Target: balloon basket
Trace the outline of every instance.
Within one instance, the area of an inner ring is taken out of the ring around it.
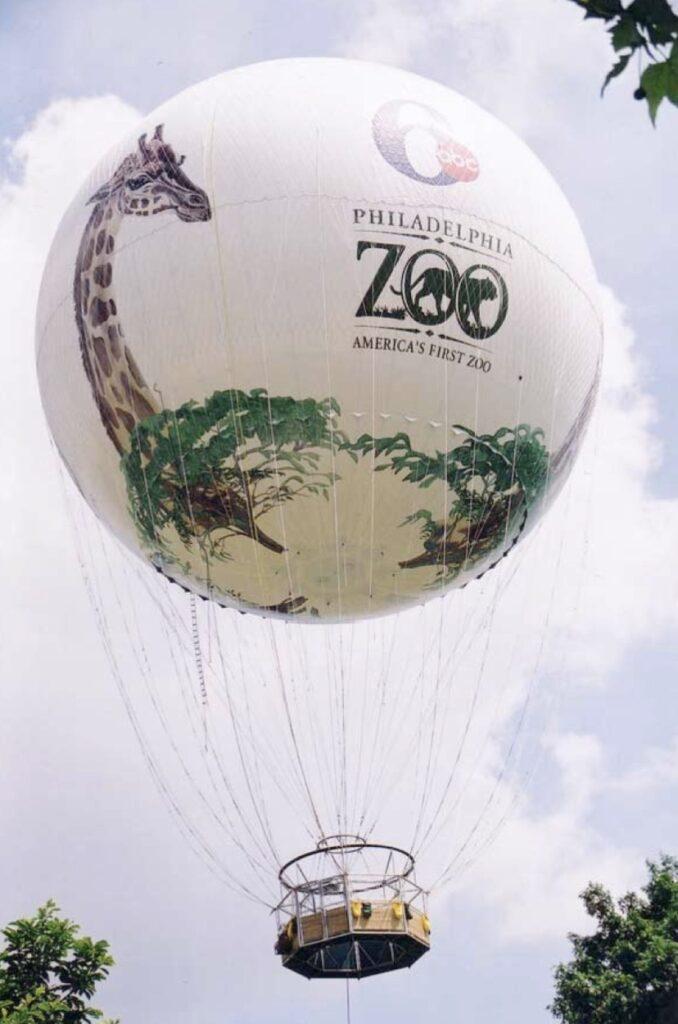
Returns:
[[[282,959],[283,966],[307,978],[361,978],[411,966],[430,949],[430,924],[427,912],[427,894],[414,880],[414,859],[408,852],[396,847],[368,842],[357,836],[338,835],[323,838],[314,850],[296,857],[281,868],[279,878],[283,895],[275,910],[278,927],[275,951]]]

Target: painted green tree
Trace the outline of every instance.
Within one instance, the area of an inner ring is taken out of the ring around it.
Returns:
[[[400,563],[401,568],[408,569],[430,566],[438,569],[436,581],[447,581],[500,547],[509,545],[530,508],[543,493],[548,478],[549,454],[543,442],[543,431],[524,424],[511,428],[502,428],[493,434],[479,435],[467,428],[455,427],[467,435],[461,444],[449,451],[429,454],[413,449],[408,434],[400,433],[392,437],[374,438],[366,433],[348,447],[362,455],[373,452],[377,460],[376,471],[390,470],[424,490],[437,481],[446,482],[452,496],[447,520],[437,520],[429,509],[421,508],[407,518],[406,523],[418,522],[420,526],[423,549],[419,555]]]
[[[283,553],[283,544],[261,530],[258,520],[273,508],[308,494],[327,496],[336,475],[327,470],[327,454],[347,440],[332,422],[340,410],[333,399],[317,400],[269,396],[263,388],[246,392],[238,390],[217,391],[202,404],[191,400],[175,410],[165,410],[144,420],[134,430],[130,450],[122,459],[131,513],[144,544],[160,552],[167,547],[165,531],[171,527],[186,545],[195,539],[211,556],[227,558],[226,542],[233,536],[247,536],[274,553]]]
[[[639,81],[633,96],[639,100],[646,100],[651,120],[655,124],[658,108],[664,99],[678,106],[678,17],[668,0],[633,0],[629,4],[619,0],[570,0],[585,11],[585,18],[601,20],[607,25],[617,59],[605,78],[602,89],[603,93],[610,81],[623,73],[634,56],[638,57]]]
[[[60,916],[55,902],[49,901],[33,917],[14,921],[3,929],[4,946],[0,952],[0,1021],[4,1024],[88,1024],[103,1017],[102,1011],[90,1005],[97,985],[106,978],[114,961],[110,955],[108,943],[78,936],[79,926]]]
[[[586,936],[570,935],[574,955],[571,961],[558,966],[555,973],[556,995],[550,1008],[555,1018],[563,1024],[675,1024],[678,1020],[678,859],[666,856],[656,863],[648,862],[649,880],[640,893],[629,893],[617,902],[602,885],[590,884],[581,896],[586,910],[596,923],[595,933]]]
[[[207,556],[228,559],[228,541],[235,536],[249,537],[273,553],[282,554],[284,545],[261,529],[258,520],[276,507],[311,494],[328,498],[343,459],[375,454],[375,471],[389,470],[424,490],[437,481],[444,481],[453,495],[447,520],[439,522],[428,508],[419,508],[405,522],[420,524],[423,552],[400,563],[401,568],[435,567],[436,582],[447,581],[501,547],[506,551],[523,527],[527,512],[545,490],[550,459],[541,431],[524,424],[483,436],[461,427],[454,428],[467,436],[449,452],[425,453],[414,449],[407,434],[376,438],[366,433],[353,442],[337,427],[340,410],[336,401],[269,396],[263,388],[247,392],[233,390],[216,392],[202,404],[191,400],[175,410],[165,410],[142,421],[132,432],[130,450],[122,459],[131,513],[141,538],[161,568],[176,561],[171,542],[177,536],[187,546],[196,541]],[[295,605],[306,599],[294,596]]]

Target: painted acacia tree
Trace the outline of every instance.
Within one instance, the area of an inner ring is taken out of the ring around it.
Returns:
[[[522,424],[514,428],[503,428],[492,435],[478,435],[468,428],[455,427],[469,435],[461,444],[448,452],[425,453],[413,449],[408,434],[400,433],[392,437],[376,438],[364,433],[356,442],[343,446],[363,456],[373,451],[377,459],[376,471],[391,471],[424,490],[439,480],[446,483],[452,495],[447,521],[436,520],[429,509],[421,508],[412,513],[404,522],[419,524],[423,549],[420,554],[399,564],[404,569],[437,567],[439,580],[448,580],[507,541],[516,522],[524,520],[527,511],[542,495],[548,479],[549,455],[543,441],[544,431]]]
[[[263,532],[258,521],[266,512],[307,493],[326,496],[335,476],[323,468],[323,458],[346,439],[331,421],[340,411],[335,401],[269,396],[263,388],[248,392],[233,390],[216,392],[202,404],[191,400],[175,410],[164,410],[139,422],[131,435],[130,451],[123,456],[121,465],[126,478],[130,509],[140,535],[148,546],[160,550],[165,546],[164,531],[171,527],[186,545],[194,538],[215,556],[229,557],[224,543],[231,536],[247,536],[277,554],[284,550],[282,543]]]
[[[678,106],[678,17],[668,0],[633,0],[625,3],[621,0],[570,0],[585,11],[585,18],[601,20],[608,25],[612,46],[618,58],[604,80],[602,93],[610,81],[623,73],[634,56],[638,58],[639,82],[633,96],[639,100],[646,100],[651,120],[655,123],[658,108],[664,99]]]
[[[16,920],[3,929],[4,946],[0,952],[0,1023],[5,1024],[87,1024],[102,1017],[103,1013],[90,1004],[97,985],[106,978],[113,963],[107,942],[78,936],[79,928],[75,923],[58,916],[59,909],[51,899],[31,918]],[[119,1024],[109,1020],[106,1024]]]
[[[602,885],[590,884],[581,896],[587,911],[597,922],[596,932],[589,936],[570,935],[574,955],[570,962],[557,966],[555,974],[556,996],[550,1008],[556,1019],[566,1024],[678,1024],[678,859],[664,856],[658,863],[648,863],[649,879],[640,894],[629,893],[617,902]]]

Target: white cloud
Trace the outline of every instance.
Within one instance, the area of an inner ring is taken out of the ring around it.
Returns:
[[[340,51],[342,56],[405,67],[412,63],[416,56],[429,42],[432,19],[429,13],[419,5],[395,0],[370,0],[360,8],[360,14],[352,23],[352,34],[341,46]]]
[[[659,789],[670,788],[675,791],[678,781],[678,735],[669,747],[663,748],[654,747],[647,751],[640,764],[632,768],[611,783],[611,788],[628,795],[645,795]]]
[[[0,182],[0,341],[3,370],[3,399],[0,405],[3,469],[0,485],[0,520],[3,532],[0,606],[3,640],[0,650],[0,743],[4,765],[0,799],[4,827],[13,834],[13,844],[4,844],[2,877],[16,879],[10,888],[17,898],[25,885],[35,885],[42,898],[48,896],[52,869],[45,866],[40,838],[33,849],[30,838],[46,826],[41,842],[48,843],[76,826],[69,820],[64,793],[79,792],[83,806],[90,806],[96,784],[75,762],[78,741],[66,742],[60,711],[68,702],[93,729],[81,736],[92,758],[112,753],[116,742],[103,726],[112,706],[99,684],[106,669],[86,604],[63,505],[56,462],[50,447],[36,381],[33,338],[35,310],[42,269],[52,237],[66,203],[92,165],[118,137],[138,120],[138,113],[112,96],[93,99],[63,100],[44,110],[11,150],[16,172],[13,182]],[[68,784],[51,767],[56,764],[74,771]],[[20,875],[11,865],[23,864]]]
[[[599,880],[619,894],[637,885],[642,877],[642,857],[635,847],[620,849],[610,842],[591,820],[599,797],[605,786],[603,749],[595,736],[567,734],[545,740],[560,775],[561,790],[553,808],[542,814],[521,813],[508,823],[489,853],[471,871],[466,881],[471,895],[484,910],[491,911],[495,925],[495,937],[502,941],[536,941],[562,937],[570,931],[588,930],[587,917],[577,897],[589,881]]]
[[[561,0],[434,0],[424,5],[411,0],[374,0],[356,5],[351,36],[341,45],[341,55],[414,67],[423,74],[432,74],[427,69],[433,66],[447,84],[484,106],[522,132],[532,132],[545,125],[553,128],[558,109],[572,102],[573,93],[582,88],[593,94],[599,89],[601,76],[610,58],[610,47],[604,33],[583,25],[580,13]]]
[[[643,807],[648,794],[662,790],[666,806],[673,806],[678,775],[678,737],[666,749],[651,748],[634,757],[635,765],[620,773],[611,771],[602,743],[593,735],[569,733],[544,737],[543,745],[553,767],[558,771],[559,791],[551,793],[547,808],[539,811],[525,807],[509,822],[486,856],[473,866],[458,887],[493,917],[497,927],[495,937],[500,941],[533,942],[546,939],[560,939],[570,931],[590,931],[592,924],[577,897],[590,881],[602,882],[616,897],[643,884],[646,874],[645,859],[657,856],[651,825],[655,807]],[[627,824],[628,841],[622,843],[606,835],[605,808],[611,805]]]
[[[584,541],[578,556],[585,559],[586,569],[579,593],[565,593],[566,602],[571,602],[572,619],[562,639],[563,666],[581,673],[609,672],[633,644],[654,639],[678,622],[676,607],[678,556],[678,501],[653,497],[651,480],[661,460],[661,446],[653,430],[655,421],[654,404],[641,385],[643,367],[635,351],[635,339],[622,306],[608,289],[603,292],[606,346],[602,389],[598,409],[572,487],[580,489],[576,500],[571,503],[568,544],[577,546],[577,535]]]
[[[7,635],[19,638],[32,628],[25,611],[31,604],[31,592],[43,574],[60,579],[61,559],[67,562],[71,552],[67,546],[68,526],[57,512],[61,499],[37,387],[34,365],[33,329],[39,284],[48,248],[66,204],[96,160],[140,118],[137,112],[114,97],[102,98],[58,101],[39,114],[32,126],[12,145],[11,154],[16,181],[0,183],[0,263],[3,375],[3,400],[0,410],[0,430],[5,441],[3,455],[2,522],[6,537],[11,531],[12,543],[3,545],[3,575],[14,580],[11,597],[4,592],[12,622]],[[3,654],[11,665],[13,653],[5,646]]]

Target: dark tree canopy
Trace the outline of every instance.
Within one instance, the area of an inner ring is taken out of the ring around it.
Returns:
[[[612,46],[618,57],[603,82],[603,92],[611,80],[623,73],[634,55],[638,58],[639,82],[633,96],[639,100],[647,100],[650,117],[654,125],[659,105],[665,99],[678,106],[678,15],[673,11],[670,0],[635,0],[625,3],[621,0],[569,0],[586,11],[585,18],[602,20],[608,25]]]
[[[59,908],[49,900],[32,918],[16,920],[2,930],[5,945],[0,952],[0,1023],[5,1024],[87,1024],[102,1017],[102,1012],[90,1005],[97,984],[106,978],[113,963],[107,942],[78,936],[79,926],[59,916]]]
[[[615,903],[610,893],[600,885],[590,884],[581,896],[587,911],[597,922],[596,932],[589,936],[570,935],[574,958],[568,963],[559,965],[555,972],[556,996],[550,1008],[556,1019],[566,1024],[678,1024],[678,860],[664,856],[658,863],[649,863],[649,881],[639,894],[630,893]]]

